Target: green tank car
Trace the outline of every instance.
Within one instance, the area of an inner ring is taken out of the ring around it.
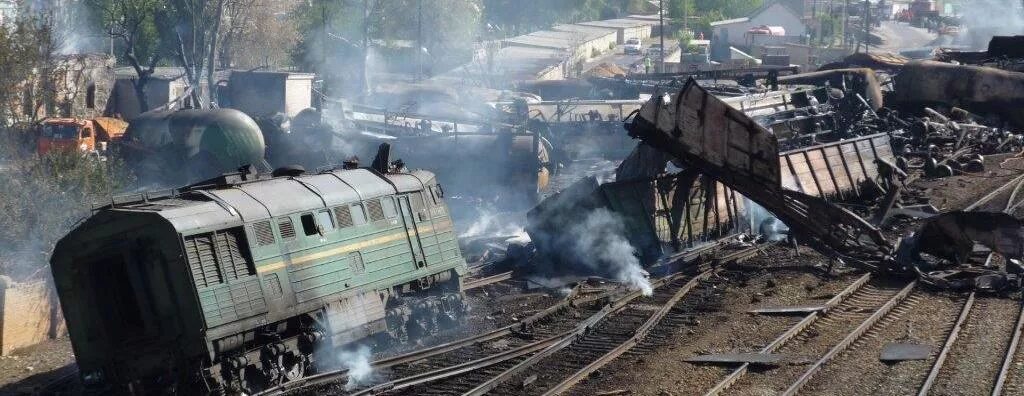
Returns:
[[[249,170],[227,175],[158,197],[140,196],[103,207],[58,242],[50,263],[83,383],[105,392],[145,394],[172,389],[186,394],[251,392],[330,367],[335,348],[359,341],[404,340],[437,331],[444,323],[458,321],[466,309],[462,301],[462,278],[466,270],[441,191],[431,172],[381,173],[372,169],[333,170],[315,174],[275,171],[276,178]]]
[[[188,184],[234,170],[246,164],[263,164],[266,144],[259,127],[255,121],[244,113],[233,109],[212,109],[208,110],[183,110],[145,113],[132,120],[119,146],[125,160],[144,184],[179,185]]]

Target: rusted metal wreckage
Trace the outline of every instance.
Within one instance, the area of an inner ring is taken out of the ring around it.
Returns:
[[[976,242],[1014,262],[1022,257],[1021,243],[1024,239],[1024,224],[1011,216],[995,213],[951,213],[929,219],[918,233],[897,243],[889,241],[874,224],[829,200],[845,193],[857,194],[859,186],[874,183],[890,196],[899,189],[892,164],[895,160],[888,135],[883,133],[780,153],[778,138],[742,112],[728,105],[691,80],[675,97],[665,95],[652,98],[626,127],[630,134],[656,150],[668,154],[682,168],[708,177],[769,211],[790,228],[791,233],[805,243],[834,259],[853,266],[875,271],[918,276],[927,283],[942,287],[1003,289],[1021,284],[1016,274],[987,268],[975,268],[953,272],[930,266],[919,254],[926,253],[962,264],[964,251],[970,252]]]

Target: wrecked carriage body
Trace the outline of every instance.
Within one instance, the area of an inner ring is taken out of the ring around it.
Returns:
[[[797,238],[829,257],[862,269],[920,277],[925,283],[949,289],[969,289],[999,291],[1021,287],[1019,277],[1004,271],[979,268],[949,272],[932,272],[907,258],[919,256],[918,247],[954,259],[970,253],[976,241],[1011,259],[1020,258],[1024,233],[1019,221],[1007,215],[986,213],[953,213],[937,217],[922,227],[920,244],[912,245],[913,238],[905,239],[897,249],[881,233],[879,229],[855,214],[830,202],[831,196],[821,189],[795,189],[785,181],[784,171],[796,172],[807,167],[794,167],[789,158],[780,165],[777,138],[742,113],[728,107],[691,80],[675,98],[656,97],[647,103],[627,129],[647,144],[669,154],[683,166],[709,176],[766,209],[787,225]],[[847,153],[855,153],[852,159],[864,165],[859,148],[867,148],[876,153],[890,148],[881,134],[807,148],[807,153],[831,146],[850,145],[840,150],[845,166]],[[935,246],[923,246],[934,241]]]
[[[995,114],[1018,129],[1024,129],[1024,113],[1019,110],[1024,107],[1024,73],[1003,70],[987,67],[959,65],[933,61],[914,61],[906,64],[894,78],[893,92],[886,97],[888,105],[903,110],[918,110],[923,106],[959,107],[978,114]]]
[[[912,237],[911,259],[919,262],[923,260],[919,254],[925,253],[947,261],[952,265],[969,264],[976,243],[988,248],[991,252],[998,253],[1008,260],[1024,260],[1024,222],[1007,213],[989,212],[972,212],[954,211],[929,218]]]
[[[217,391],[250,393],[283,379],[295,379],[311,367],[328,368],[332,349],[354,341],[382,335],[400,340],[456,318],[462,313],[462,277],[466,271],[448,213],[433,174],[425,171],[381,174],[367,168],[278,177],[243,173],[224,176],[170,196],[121,203],[103,208],[58,242],[50,263],[83,382],[106,392],[148,394],[171,388],[189,395]]]

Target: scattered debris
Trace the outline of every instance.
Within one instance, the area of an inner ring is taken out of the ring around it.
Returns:
[[[807,305],[781,306],[777,307],[763,307],[750,310],[747,312],[758,314],[780,314],[784,315],[795,314],[805,314],[824,311],[829,307],[821,304],[809,304]]]
[[[927,345],[922,345],[903,343],[888,343],[882,350],[879,359],[884,362],[893,362],[913,360],[924,360],[929,358],[933,348]]]
[[[747,363],[757,365],[764,365],[773,366],[778,365],[785,359],[784,355],[767,353],[724,353],[720,354],[709,354],[690,357],[683,360],[691,363],[731,364],[738,364]]]
[[[839,262],[869,270],[920,276],[928,284],[940,287],[1000,290],[1018,285],[1024,237],[1020,221],[1011,216],[991,213],[947,214],[931,218],[918,233],[893,244],[877,228],[896,214],[930,218],[936,212],[929,205],[915,204],[902,207],[898,203],[911,166],[906,158],[913,155],[927,160],[917,166],[928,177],[950,176],[955,172],[976,172],[984,169],[980,150],[1005,150],[1017,136],[963,120],[971,118],[970,113],[955,110],[947,117],[930,108],[924,112],[940,122],[930,121],[927,116],[910,123],[897,113],[858,97],[860,115],[835,124],[835,142],[816,145],[780,155],[779,137],[740,111],[731,107],[691,79],[677,95],[653,97],[626,128],[651,147],[672,155],[679,164],[714,179],[778,217],[797,238]],[[948,264],[927,263],[919,253],[928,253],[961,265],[976,241],[1005,256],[1012,265],[1005,270],[982,268],[950,270]],[[843,197],[845,191],[852,191],[862,202],[876,196],[882,198],[871,222],[832,200]],[[863,86],[871,86],[873,71],[832,70],[826,74],[796,81],[811,81],[835,77],[843,87],[851,74]]]

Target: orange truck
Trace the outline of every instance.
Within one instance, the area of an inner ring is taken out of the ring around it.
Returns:
[[[56,149],[62,149],[79,150],[86,153],[101,152],[105,151],[110,142],[116,141],[122,137],[128,127],[128,123],[120,119],[108,117],[99,117],[91,119],[63,118],[47,118],[40,123],[39,136],[37,142],[37,151],[40,156]]]

